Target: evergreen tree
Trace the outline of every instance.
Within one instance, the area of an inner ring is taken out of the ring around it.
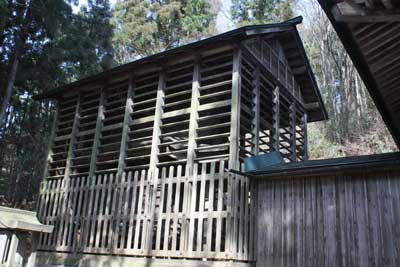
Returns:
[[[202,38],[210,34],[212,27],[215,14],[211,9],[210,4],[207,0],[157,0],[121,0],[116,3],[114,11],[115,43],[118,58],[120,62],[126,62],[136,58],[149,55],[181,45],[190,41]]]
[[[260,24],[278,22],[284,21],[290,19],[293,15],[292,4],[292,0],[232,0],[232,5],[231,14],[234,21],[238,26],[253,24]]]
[[[88,7],[83,9],[77,14],[73,14],[70,3],[62,0],[41,1],[35,0],[26,1],[18,0],[10,0],[5,3],[0,0],[0,25],[3,29],[0,39],[0,96],[3,103],[4,115],[3,125],[0,129],[0,183],[0,205],[4,199],[11,205],[20,206],[22,202],[34,200],[37,195],[39,184],[43,171],[49,132],[51,127],[53,104],[48,101],[39,102],[32,99],[33,95],[49,90],[82,77],[94,74],[109,67],[111,62],[112,52],[111,40],[112,36],[112,28],[109,21],[111,15],[108,0],[89,1]],[[13,79],[9,74],[15,75]],[[5,6],[6,10],[1,9]]]

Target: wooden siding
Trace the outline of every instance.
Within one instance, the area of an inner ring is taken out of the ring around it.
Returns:
[[[398,226],[400,222],[400,171],[390,171],[386,170],[371,172],[366,172],[364,168],[348,173],[332,173],[307,176],[289,176],[285,178],[277,179],[259,180],[257,186],[257,266],[396,266],[400,266],[400,231]]]

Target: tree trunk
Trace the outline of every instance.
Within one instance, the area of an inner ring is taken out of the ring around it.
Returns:
[[[19,63],[18,54],[16,50],[9,75],[7,84],[6,89],[6,93],[3,99],[3,100],[0,113],[0,129],[2,128],[5,120],[6,111],[12,94],[13,89],[17,71]]]
[[[22,55],[22,51],[25,45],[27,39],[28,33],[29,28],[32,21],[32,12],[33,0],[31,0],[29,6],[26,7],[26,11],[22,28],[20,32],[16,36],[14,57],[13,57],[5,91],[6,92],[3,100],[0,112],[0,129],[2,129],[4,125],[5,116],[7,108],[9,104],[10,99],[12,95],[14,85],[19,63],[20,57]]]

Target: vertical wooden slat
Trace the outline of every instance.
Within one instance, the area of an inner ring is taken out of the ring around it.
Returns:
[[[206,178],[206,163],[203,163],[201,169],[201,177],[199,203],[198,219],[197,238],[197,252],[201,252],[203,251],[202,247],[203,239],[203,229],[204,209],[205,196]]]
[[[206,248],[207,252],[211,252],[212,236],[213,229],[212,231],[213,223],[212,225],[213,218],[212,214],[214,207],[214,188],[216,177],[215,171],[216,165],[215,167],[215,162],[211,162],[211,166],[209,182],[208,203],[208,208],[207,210],[208,214],[207,218],[208,222],[207,228],[206,239],[206,244],[207,244]]]
[[[219,212],[223,211],[223,207],[224,195],[223,191],[224,175],[224,161],[220,161],[219,163],[218,180],[218,185],[217,212]],[[222,224],[223,216],[219,216],[217,219],[216,232],[216,251],[217,253],[221,251],[221,247],[222,229]]]
[[[197,194],[198,166],[197,162],[194,165],[192,179],[191,187],[192,187],[191,193],[190,210],[189,216],[190,220],[189,231],[189,243],[188,248],[190,255],[193,251],[194,235],[194,230],[195,214]]]
[[[135,210],[136,204],[138,200],[136,193],[137,192],[138,184],[139,171],[135,170],[133,177],[132,194],[132,200],[131,205],[129,222],[128,233],[128,241],[127,248],[130,249],[134,249],[133,247],[132,238],[134,234],[135,229],[134,228],[134,221],[137,220],[137,214],[135,214]]]

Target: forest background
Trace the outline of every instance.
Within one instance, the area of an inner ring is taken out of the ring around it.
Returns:
[[[145,56],[217,34],[242,25],[279,22],[301,14],[304,18],[304,23],[298,27],[303,40],[329,115],[330,121],[309,124],[309,154],[312,159],[328,158],[395,151],[396,147],[356,70],[324,13],[315,0],[85,0],[0,0],[0,193],[0,205],[27,208],[34,207],[44,167],[54,107],[54,103],[47,101],[34,101],[32,96]]]

